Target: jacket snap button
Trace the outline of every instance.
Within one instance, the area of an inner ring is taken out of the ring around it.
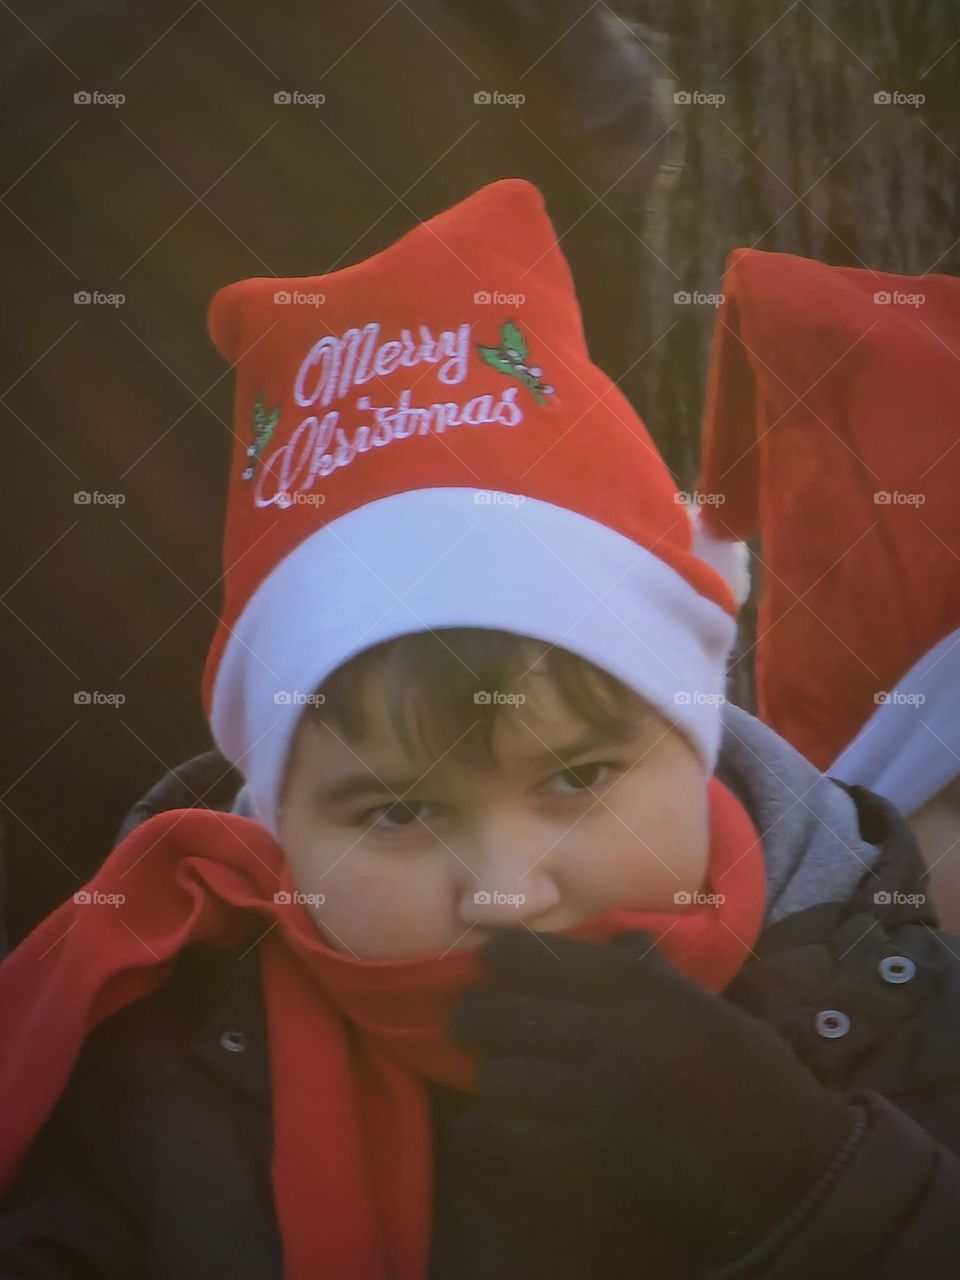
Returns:
[[[239,1053],[245,1052],[248,1046],[247,1038],[243,1032],[238,1030],[229,1030],[222,1033],[219,1040],[220,1046],[228,1052]]]
[[[900,955],[886,956],[881,961],[879,967],[880,976],[886,983],[895,984],[907,982],[913,978],[916,972],[916,964],[908,957]]]
[[[823,1010],[818,1013],[816,1019],[816,1031],[822,1038],[838,1038],[847,1034],[850,1029],[850,1020],[846,1014],[837,1010]]]

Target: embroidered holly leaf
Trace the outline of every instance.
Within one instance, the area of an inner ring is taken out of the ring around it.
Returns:
[[[278,404],[272,410],[267,410],[262,389],[258,394],[252,413],[253,441],[248,447],[246,453],[248,463],[243,473],[243,479],[248,480],[252,478],[256,464],[270,440],[279,422],[281,408]]]
[[[253,413],[254,423],[254,437],[258,452],[260,455],[272,436],[278,424],[280,415],[280,405],[267,412],[262,391],[255,405]]]
[[[514,374],[514,364],[502,350],[478,344],[477,348],[483,360],[502,373],[509,374]]]
[[[528,353],[527,343],[517,325],[512,321],[507,321],[502,325],[501,334],[501,346],[507,352],[515,352],[521,360],[525,360]]]
[[[477,349],[482,359],[500,372],[515,378],[530,390],[539,404],[547,404],[547,396],[554,394],[555,389],[542,381],[543,370],[527,364],[528,348],[525,338],[517,325],[512,321],[507,321],[501,327],[501,346],[493,347],[477,344]]]

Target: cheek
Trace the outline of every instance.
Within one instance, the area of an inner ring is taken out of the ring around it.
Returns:
[[[390,958],[443,950],[450,944],[450,889],[436,873],[436,862],[432,873],[422,865],[419,870],[413,861],[385,852],[382,857],[355,850],[330,863],[325,875],[322,868],[299,873],[291,859],[291,868],[296,885],[305,892],[323,892],[326,901],[310,910],[319,931],[332,946],[368,958]]]
[[[645,910],[675,910],[674,894],[701,889],[709,860],[706,794],[698,795],[697,789],[674,789],[651,781],[612,789],[600,814],[597,830],[590,832],[590,847],[577,860],[578,896],[589,899],[594,910],[623,907]]]

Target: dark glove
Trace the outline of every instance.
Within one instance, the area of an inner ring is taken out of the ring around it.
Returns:
[[[771,1028],[685,977],[658,954],[648,934],[636,931],[604,944],[512,928],[491,937],[479,953],[492,985],[463,994],[449,1022],[451,1038],[480,1055],[477,1095],[462,1107],[448,1136],[462,1150],[529,1180],[537,1191],[552,1187],[558,1213],[575,1212],[577,1199],[605,1205],[617,1234],[635,1229],[638,1250],[652,1233],[680,1258],[706,1266],[728,1263],[760,1244],[821,1180],[854,1128],[856,1109],[826,1089]]]

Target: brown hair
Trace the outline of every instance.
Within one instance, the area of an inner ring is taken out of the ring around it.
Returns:
[[[316,690],[323,698],[309,706],[307,715],[333,721],[353,740],[364,738],[371,730],[364,695],[372,670],[382,667],[388,720],[406,751],[432,759],[451,748],[481,764],[493,764],[492,738],[497,715],[504,709],[504,702],[475,700],[475,693],[507,693],[531,667],[549,678],[562,701],[584,724],[611,735],[634,728],[650,709],[641,697],[605,670],[565,649],[528,636],[493,629],[458,627],[406,634],[370,647],[335,670]],[[479,735],[467,731],[475,722],[479,724]]]

